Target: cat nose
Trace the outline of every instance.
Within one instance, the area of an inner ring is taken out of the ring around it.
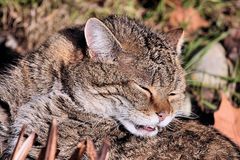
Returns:
[[[164,112],[159,112],[161,113],[157,113],[158,116],[161,122],[162,121],[167,117],[167,114]]]

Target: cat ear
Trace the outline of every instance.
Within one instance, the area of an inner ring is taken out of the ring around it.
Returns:
[[[184,41],[184,32],[182,28],[178,28],[178,29],[171,30],[166,33],[165,34],[166,39],[169,44],[174,47],[174,48],[177,52],[179,54],[181,53],[181,49]]]
[[[121,45],[112,33],[101,21],[96,18],[90,18],[86,23],[84,30],[85,37],[87,45],[89,49],[89,53],[91,58],[94,60],[102,62],[108,62],[113,63],[116,58],[118,51],[119,53],[121,49]]]

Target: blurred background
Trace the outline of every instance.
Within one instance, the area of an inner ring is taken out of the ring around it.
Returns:
[[[186,74],[188,86],[187,93],[191,101],[191,105],[194,113],[198,114],[198,119],[204,124],[214,124],[214,118],[213,114],[219,107],[222,100],[222,93],[227,96],[232,108],[236,108],[240,107],[240,12],[240,0],[0,0],[0,66],[3,70],[6,64],[13,63],[16,57],[26,54],[26,52],[37,47],[50,35],[66,26],[85,23],[89,17],[95,17],[102,18],[112,14],[119,14],[128,16],[142,21],[148,26],[159,32],[181,27],[185,29],[185,43],[181,57],[183,65],[186,70]]]

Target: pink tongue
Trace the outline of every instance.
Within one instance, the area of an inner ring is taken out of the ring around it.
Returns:
[[[143,129],[149,131],[154,131],[156,129],[148,126],[144,126]]]

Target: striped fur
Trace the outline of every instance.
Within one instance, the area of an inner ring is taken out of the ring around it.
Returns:
[[[33,132],[37,133],[37,145],[42,146],[46,141],[48,125],[54,117],[59,123],[60,139],[58,145],[60,150],[59,157],[68,157],[71,149],[75,146],[80,137],[98,137],[99,132],[111,129],[110,125],[114,124],[113,130],[120,125],[127,129],[132,134],[142,137],[147,137],[156,136],[159,129],[169,124],[178,112],[184,113],[184,99],[185,85],[184,72],[180,64],[178,50],[179,46],[178,42],[182,36],[182,30],[174,31],[176,37],[171,37],[169,33],[157,33],[147,28],[138,22],[125,17],[111,16],[101,21],[92,19],[87,22],[91,27],[80,26],[76,26],[64,29],[52,36],[37,49],[22,57],[17,64],[7,71],[7,74],[0,75],[0,98],[9,104],[11,113],[11,133],[8,140],[8,147],[5,153],[11,153],[16,143],[18,135],[23,124],[29,125],[26,131],[27,135]],[[96,41],[92,41],[91,33],[95,31],[96,26],[92,28],[96,24],[99,31],[104,33],[93,35],[96,36],[103,35],[102,39],[98,37]],[[137,128],[138,125],[145,126],[154,126],[154,132],[142,131]],[[92,48],[92,42],[101,44],[101,47],[112,47],[110,48],[103,48],[104,52],[96,48],[96,43]],[[31,150],[30,156],[36,156],[38,151],[37,146]],[[158,115],[161,113],[167,114],[167,119],[161,121]],[[117,156],[114,150],[112,157]],[[124,132],[120,134],[126,134],[126,130]]]

